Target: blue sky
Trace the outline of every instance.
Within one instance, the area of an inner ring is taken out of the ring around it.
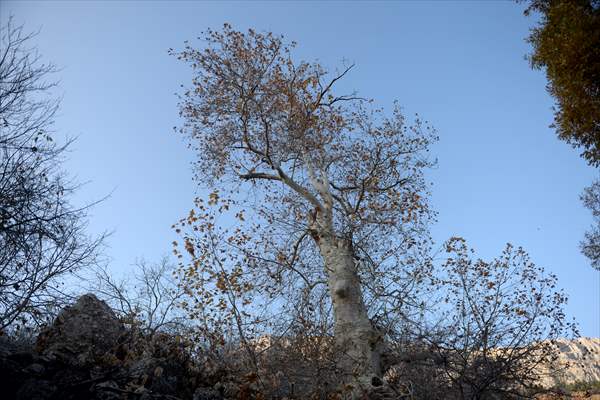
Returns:
[[[179,123],[176,96],[180,84],[190,82],[190,69],[167,54],[167,48],[182,48],[184,40],[192,41],[207,27],[217,28],[227,21],[239,29],[271,30],[299,43],[296,56],[334,67],[346,59],[357,64],[343,85],[389,109],[397,99],[409,115],[417,112],[439,130],[440,141],[433,150],[440,164],[430,175],[433,185],[432,203],[440,217],[432,231],[438,243],[455,234],[465,237],[483,259],[499,255],[507,241],[526,248],[535,262],[555,273],[571,298],[568,312],[579,320],[583,336],[600,336],[600,273],[590,268],[577,246],[592,217],[579,201],[579,194],[599,173],[587,165],[569,145],[559,141],[551,128],[553,102],[545,90],[545,74],[530,69],[525,57],[530,48],[524,40],[535,20],[522,15],[523,6],[510,2],[181,2],[1,1],[0,20],[12,15],[29,30],[42,29],[35,41],[44,58],[58,64],[62,107],[55,126],[57,134],[78,137],[65,168],[87,184],[74,200],[83,204],[113,192],[110,198],[92,210],[90,232],[113,231],[106,251],[116,272],[128,272],[136,258],[157,259],[170,252],[174,234],[170,227],[191,208],[194,195],[203,192],[192,184],[191,153],[172,128]]]

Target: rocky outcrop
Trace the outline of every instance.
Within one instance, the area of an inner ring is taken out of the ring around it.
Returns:
[[[123,325],[118,319],[109,306],[92,294],[82,295],[72,306],[67,307],[61,311],[51,326],[41,332],[37,339],[36,349],[39,354],[50,358],[55,358],[70,365],[85,366],[95,362],[101,357],[108,353],[116,347],[119,339],[125,330]]]
[[[567,384],[572,384],[578,382],[600,382],[600,338],[589,338],[583,337],[570,340],[564,339],[560,339],[556,341],[558,356],[557,360],[553,361],[552,370],[555,371],[544,375],[541,384],[546,387],[561,386]]]
[[[215,400],[222,399],[221,393],[211,387],[202,387],[204,376],[189,359],[189,353],[177,338],[162,334],[147,336],[134,329],[126,329],[108,306],[93,295],[87,294],[78,299],[76,303],[62,311],[51,326],[40,334],[34,347],[17,346],[8,339],[0,337],[0,373],[3,383],[0,398],[20,400],[77,400],[81,399],[104,400],[134,399],[139,400]],[[194,397],[194,389],[199,390]]]

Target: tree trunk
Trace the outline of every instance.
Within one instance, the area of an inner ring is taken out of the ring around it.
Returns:
[[[334,331],[336,347],[339,354],[339,365],[343,373],[346,382],[357,381],[362,384],[373,384],[373,382],[382,382],[378,378],[382,377],[381,360],[382,336],[376,330],[369,319],[363,297],[352,248],[350,241],[338,238],[331,234],[325,233],[317,237],[319,249],[324,261],[334,313]]]

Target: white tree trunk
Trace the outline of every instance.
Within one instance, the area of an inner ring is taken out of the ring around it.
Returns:
[[[351,244],[346,240],[338,238],[333,235],[325,233],[318,236],[318,243],[328,277],[329,288],[333,306],[335,324],[334,329],[336,347],[339,352],[340,366],[346,377],[346,381],[358,381],[364,384],[371,384],[373,377],[382,377],[381,360],[382,338],[380,333],[376,331],[369,319],[363,297]]]
[[[334,332],[336,348],[338,352],[339,366],[344,375],[343,379],[344,383],[355,382],[366,386],[379,380],[382,375],[381,361],[382,339],[381,334],[376,331],[368,317],[367,311],[362,294],[361,285],[353,253],[351,241],[338,237],[335,233],[333,225],[333,197],[331,193],[327,173],[321,169],[318,178],[309,160],[306,163],[311,184],[320,195],[323,201],[322,207],[314,197],[308,200],[316,204],[315,214],[311,216],[310,226],[313,236],[319,247],[328,279],[328,284],[334,312]]]

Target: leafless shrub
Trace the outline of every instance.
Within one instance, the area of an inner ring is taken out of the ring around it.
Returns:
[[[501,256],[489,262],[472,258],[472,252],[462,238],[453,238],[446,243],[447,258],[436,278],[441,300],[422,326],[419,335],[414,334],[404,343],[391,351],[395,364],[390,371],[391,378],[419,389],[412,392],[415,398],[432,398],[443,392],[443,398],[458,399],[514,399],[527,398],[540,391],[538,385],[544,374],[552,374],[558,349],[554,343],[557,338],[577,335],[576,324],[567,320],[563,310],[567,300],[566,295],[556,287],[556,276],[545,273],[543,268],[532,263],[524,249],[507,245]],[[433,326],[432,321],[439,321]]]
[[[166,256],[157,262],[148,262],[142,259],[135,263],[133,274],[122,279],[115,278],[106,267],[96,268],[92,286],[95,293],[106,301],[125,320],[138,328],[151,337],[159,331],[181,334],[185,327],[185,320],[178,307],[185,294],[177,286],[173,279],[174,266]]]
[[[78,186],[69,180],[61,168],[64,154],[71,141],[57,145],[50,129],[59,104],[50,94],[55,84],[47,79],[56,70],[52,64],[43,64],[36,50],[28,47],[34,34],[25,34],[22,26],[15,26],[12,17],[0,30],[1,43],[0,54],[0,330],[19,329],[28,324],[41,324],[69,298],[61,286],[61,280],[73,272],[95,263],[103,236],[91,238],[85,233],[88,206],[78,208],[71,204],[70,197]]]

